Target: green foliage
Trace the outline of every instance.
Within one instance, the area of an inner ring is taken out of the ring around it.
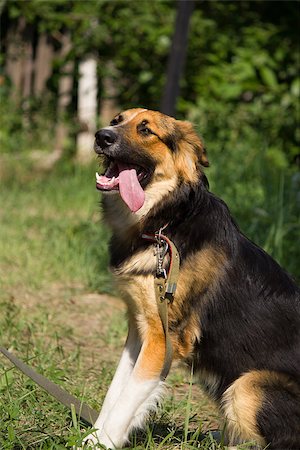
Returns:
[[[195,11],[192,20],[192,37],[195,33],[198,39],[191,39],[184,86],[182,91],[185,101],[180,104],[181,111],[186,113],[190,110],[191,102],[203,111],[202,121],[208,122],[211,130],[214,131],[214,119],[213,115],[217,108],[221,115],[223,109],[224,131],[238,120],[235,129],[243,131],[244,127],[252,128],[266,136],[266,144],[277,148],[291,162],[298,151],[299,141],[299,42],[293,30],[297,5],[289,5],[285,11],[284,20],[280,21],[281,11],[276,6],[271,15],[263,2],[228,2],[217,2],[212,8],[207,1],[203,7]]]
[[[266,2],[252,1],[197,2],[191,20],[189,44],[185,72],[181,85],[181,95],[178,102],[178,116],[192,120],[205,140],[212,166],[208,173],[213,190],[227,201],[243,230],[254,240],[264,246],[290,270],[299,277],[299,182],[295,163],[300,141],[299,118],[299,42],[297,32],[299,25],[298,5],[294,2],[272,4],[272,9]],[[59,44],[59,33],[67,28],[72,34],[73,48],[67,57],[77,60],[92,52],[99,56],[99,78],[110,76],[116,88],[116,101],[124,108],[141,105],[158,109],[165,80],[166,64],[170,48],[176,9],[176,2],[125,1],[91,0],[84,2],[37,0],[23,1],[13,0],[5,4],[5,11],[11,22],[22,16],[40,32],[48,32]],[[0,133],[2,148],[7,152],[21,152],[25,149],[49,148],[53,143],[55,101],[53,97],[32,100],[29,117],[22,116],[6,98],[9,92],[4,84],[2,91],[1,114],[4,122]],[[57,60],[55,73],[49,85],[55,94],[60,66],[65,62]],[[107,94],[101,91],[101,99]]]
[[[143,104],[151,108],[157,107],[165,79],[165,71],[161,69],[166,63],[171,42],[175,12],[175,3],[171,1],[152,2],[148,1],[98,0],[81,1],[59,0],[54,1],[48,0],[12,0],[6,4],[9,20],[15,21],[21,16],[26,18],[27,22],[33,24],[39,32],[47,32],[59,44],[59,33],[66,29],[70,31],[72,37],[73,47],[67,58],[78,59],[84,58],[88,54],[93,53],[99,56],[99,75],[100,79],[108,75],[115,81],[117,93],[117,100],[125,107],[132,105]],[[56,63],[57,68],[65,62],[57,58]],[[55,80],[51,80],[50,85],[55,92]],[[107,96],[104,91],[101,97]]]
[[[16,166],[20,166],[20,162],[14,164],[13,171],[10,175],[10,167],[6,168],[6,180],[3,184],[0,195],[2,208],[1,219],[1,242],[0,246],[1,264],[0,271],[3,291],[13,283],[16,287],[25,283],[29,287],[37,289],[50,282],[55,282],[69,284],[73,282],[80,282],[93,288],[100,288],[105,291],[109,289],[109,284],[107,250],[107,233],[100,221],[99,197],[94,186],[94,169],[80,169],[68,163],[62,169],[58,169],[54,174],[45,175],[31,174],[22,164],[20,170],[16,172]]]
[[[166,66],[167,59],[170,46],[175,13],[174,6],[171,2],[142,2],[136,1],[130,2],[130,9],[127,2],[118,1],[114,2],[106,2],[102,5],[101,14],[107,27],[107,32],[105,42],[105,50],[99,49],[99,59],[103,57],[113,62],[115,69],[113,76],[118,87],[118,101],[125,107],[135,105],[144,105],[150,108],[158,108],[158,102],[165,82],[165,71],[161,69]],[[101,75],[107,75],[105,65]]]
[[[26,107],[27,111],[25,113],[21,102],[12,100],[9,97],[10,89],[5,85],[0,87],[0,114],[1,118],[0,135],[0,153],[19,155],[24,155],[29,151],[42,150],[49,150],[53,149],[55,131],[55,105],[50,95],[45,96],[47,100],[31,98]]]

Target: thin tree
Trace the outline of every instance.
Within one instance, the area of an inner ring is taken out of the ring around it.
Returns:
[[[169,57],[167,72],[167,79],[161,105],[161,112],[170,115],[174,115],[176,111],[176,104],[180,89],[180,79],[184,68],[186,57],[188,42],[188,34],[189,24],[194,5],[194,0],[179,0],[177,4],[177,13],[175,25],[175,31],[173,36],[172,45]]]

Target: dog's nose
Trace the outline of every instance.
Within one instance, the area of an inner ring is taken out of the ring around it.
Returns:
[[[117,139],[117,135],[113,130],[107,129],[102,129],[98,131],[97,131],[95,135],[96,142],[98,146],[102,149],[104,149],[112,145]]]

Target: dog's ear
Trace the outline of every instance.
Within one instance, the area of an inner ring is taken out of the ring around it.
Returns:
[[[205,167],[209,167],[210,164],[209,163],[207,156],[206,148],[203,145],[202,147],[202,151],[200,159],[200,164]]]
[[[185,141],[193,147],[199,161],[202,166],[207,167],[209,166],[209,162],[207,157],[207,153],[202,141],[197,134],[191,122],[187,121],[177,121],[177,126],[180,131],[181,135],[181,139]]]

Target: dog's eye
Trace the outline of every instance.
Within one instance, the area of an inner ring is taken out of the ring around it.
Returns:
[[[140,131],[143,135],[148,136],[146,135],[152,134],[151,130],[147,127],[145,127],[140,130]]]
[[[147,127],[148,121],[145,120],[138,125],[137,130],[139,133],[145,136],[147,136],[153,133],[149,127]]]
[[[120,113],[118,116],[113,119],[110,123],[110,126],[114,126],[119,124],[119,123],[123,121],[123,117]]]

